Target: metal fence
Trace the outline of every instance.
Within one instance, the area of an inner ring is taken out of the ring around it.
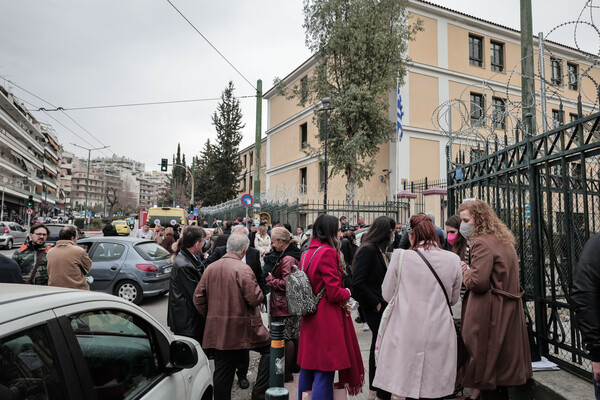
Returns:
[[[590,236],[600,230],[600,136],[598,129],[600,122],[599,112],[533,137],[527,137],[512,146],[495,140],[484,145],[479,157],[468,163],[459,162],[465,158],[459,155],[457,162],[448,162],[448,212],[454,212],[463,199],[473,197],[487,201],[515,235],[520,263],[521,282],[525,290],[526,313],[533,323],[540,352],[564,368],[587,378],[591,376],[591,362],[583,347],[580,333],[575,325],[570,300],[573,272],[583,245]]]
[[[352,204],[347,204],[343,202],[328,202],[327,213],[337,217],[346,216],[350,225],[357,225],[360,216],[368,226],[376,218],[383,215],[389,216],[396,221],[406,221],[410,215],[410,201],[389,201],[380,202],[356,202]],[[289,223],[294,230],[300,226],[306,229],[323,211],[323,202],[302,202],[298,200],[294,202],[261,202],[260,212],[268,212],[272,222]],[[202,209],[204,219],[209,222],[216,218],[220,220],[232,220],[236,218],[244,218],[246,214],[246,208],[237,200],[217,206]],[[255,211],[250,207],[248,211],[251,216]]]

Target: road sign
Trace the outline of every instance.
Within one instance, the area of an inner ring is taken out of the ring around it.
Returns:
[[[198,208],[194,208],[193,210],[193,214],[196,216],[200,215],[199,214],[199,212]]]
[[[249,194],[245,194],[241,197],[241,201],[243,205],[247,207],[252,205],[254,201],[253,197]]]
[[[27,215],[32,215],[34,211],[33,210],[32,208],[27,208],[26,211]]]
[[[92,215],[92,211],[88,211],[87,214],[88,217],[91,217]]]

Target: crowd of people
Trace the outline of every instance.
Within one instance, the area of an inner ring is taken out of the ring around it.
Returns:
[[[249,350],[260,353],[257,377],[252,388],[252,399],[263,399],[269,384],[270,334],[260,314],[267,311],[270,322],[284,323],[285,382],[292,381],[298,372],[299,398],[310,389],[313,399],[333,399],[334,388],[343,386],[349,395],[357,395],[367,380],[370,400],[389,399],[394,395],[409,399],[444,399],[468,387],[471,399],[508,399],[507,387],[523,385],[533,374],[519,275],[519,262],[512,233],[484,200],[465,201],[445,223],[445,230],[437,227],[431,214],[414,214],[404,225],[384,215],[374,219],[368,227],[363,220],[351,227],[345,217],[322,214],[305,230],[299,226],[294,233],[288,224],[270,224],[265,219],[251,233],[240,219],[214,226],[211,230],[196,226],[156,228],[154,233],[146,223],[135,236],[158,241],[173,257],[168,304],[168,325],[174,333],[196,339],[214,361],[214,399],[230,399],[235,377],[240,388],[248,388]],[[15,253],[12,260],[0,257],[0,265],[15,263],[14,282],[90,289],[86,279],[92,263],[84,250],[76,246],[77,231],[70,227],[62,228],[56,247],[45,246],[48,229],[40,223],[31,227],[30,239]],[[316,312],[303,315],[291,314],[287,299],[288,278],[298,270],[304,272],[317,299]],[[359,304],[355,321],[366,324],[372,335],[366,375],[351,314],[356,300]],[[598,280],[597,268],[585,267],[589,280],[577,279],[574,295],[583,305],[580,315],[588,314],[590,283]],[[597,315],[591,315],[591,323],[584,322],[584,340],[592,336],[590,349],[597,355]],[[585,246],[582,262],[592,265],[598,247]],[[454,318],[452,306],[461,300],[460,318]],[[365,228],[358,246],[355,229]],[[8,276],[9,268],[2,268],[0,277]],[[336,372],[340,383],[333,385]]]

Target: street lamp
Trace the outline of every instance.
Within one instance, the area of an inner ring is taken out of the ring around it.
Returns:
[[[86,148],[82,146],[73,143],[70,144],[88,151],[87,171],[86,182],[85,206],[84,223],[84,228],[85,230],[86,225],[88,209],[88,191],[89,183],[90,163],[91,151],[97,150],[101,150],[109,147],[111,146],[106,146],[98,148]]]
[[[327,97],[321,100],[321,109],[325,112],[324,119],[324,126],[323,124],[324,132],[324,168],[325,172],[324,183],[324,212],[327,213],[327,202],[328,180],[328,161],[327,159],[328,141],[327,125],[328,119],[328,111],[331,105],[331,98]]]

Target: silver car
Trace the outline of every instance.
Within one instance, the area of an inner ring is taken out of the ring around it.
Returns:
[[[78,245],[86,249],[92,261],[92,267],[89,275],[94,278],[90,286],[91,290],[113,294],[139,305],[144,297],[161,295],[168,292],[172,265],[171,255],[164,248],[153,241],[129,237],[94,237],[78,240]]]
[[[28,232],[24,227],[19,224],[14,222],[4,221],[0,221],[0,246],[1,246],[7,249],[12,249],[13,245],[21,245],[26,241]]]

